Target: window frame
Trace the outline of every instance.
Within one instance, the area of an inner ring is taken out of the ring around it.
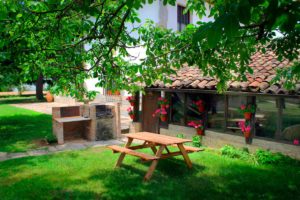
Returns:
[[[183,13],[186,8],[187,7],[179,4],[177,4],[177,29],[178,31],[182,31],[184,29],[183,25],[187,26],[187,25],[191,23],[191,18],[190,11],[189,11],[185,14]]]

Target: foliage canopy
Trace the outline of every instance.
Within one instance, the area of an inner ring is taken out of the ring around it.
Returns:
[[[175,68],[185,63],[198,66],[206,73],[219,79],[218,90],[224,90],[227,81],[233,78],[242,79],[247,71],[252,72],[248,66],[250,55],[257,50],[273,49],[280,59],[285,58],[292,60],[298,58],[300,23],[300,2],[287,0],[239,0],[227,1],[219,0],[209,1],[187,0],[187,10],[191,10],[201,18],[207,16],[214,20],[206,22],[199,22],[195,25],[190,25],[180,33],[159,27],[150,22],[142,27],[134,27],[141,22],[137,12],[144,4],[153,2],[153,0],[122,0],[118,1],[100,0],[46,0],[42,1],[26,0],[2,0],[0,4],[0,37],[0,83],[18,80],[36,80],[40,73],[54,82],[53,91],[65,93],[80,98],[84,95],[91,98],[95,93],[89,92],[83,87],[85,78],[98,78],[97,86],[107,87],[114,89],[136,90],[141,89],[135,84],[127,84],[140,82],[149,85],[158,78],[166,80],[166,75],[173,72]],[[299,62],[292,67],[280,72],[281,77],[286,78],[286,87],[293,87],[299,79],[300,73]],[[138,46],[146,47],[146,58],[137,62],[131,62],[129,50]],[[164,0],[163,3],[175,5],[175,0]],[[139,32],[139,37],[133,37],[132,32]],[[234,77],[237,72],[243,76]]]

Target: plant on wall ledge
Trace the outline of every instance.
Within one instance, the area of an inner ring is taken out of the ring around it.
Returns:
[[[168,99],[167,99],[163,97],[159,97],[158,100],[158,102],[157,102],[161,109],[162,108],[163,109],[164,108],[165,109],[169,107],[169,103]]]
[[[203,100],[200,99],[196,101],[193,101],[193,106],[197,108],[200,113],[204,112],[205,110],[205,104]]]
[[[133,96],[129,96],[125,99],[130,102],[131,106],[134,106],[135,101],[135,97]]]
[[[161,120],[162,121],[164,122],[167,121],[167,112],[165,108],[159,108],[152,114],[153,117],[157,117],[155,116],[159,115]]]
[[[251,126],[246,124],[246,122],[244,121],[239,121],[239,123],[238,123],[240,128],[241,128],[242,133],[243,131],[244,136],[246,139],[250,138],[251,134]]]
[[[134,112],[130,106],[127,110],[129,115],[132,120],[134,120],[135,117]]]
[[[195,121],[190,121],[188,124],[188,126],[194,127],[196,129],[197,133],[197,135],[205,135],[204,130],[204,126],[202,120],[199,120]]]
[[[256,109],[256,106],[252,104],[250,104],[246,105],[242,104],[239,109],[242,114],[243,114],[245,119],[248,120],[250,120],[253,113],[255,113]]]

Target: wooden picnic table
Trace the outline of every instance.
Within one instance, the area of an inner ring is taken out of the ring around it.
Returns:
[[[128,139],[127,143],[126,143],[125,147],[118,146],[116,145],[108,146],[108,148],[112,149],[114,153],[121,153],[116,164],[116,167],[120,167],[124,159],[126,154],[138,157],[145,161],[152,161],[152,162],[143,180],[149,180],[151,177],[158,163],[158,160],[175,156],[182,155],[188,167],[192,169],[192,163],[187,153],[197,152],[203,150],[201,149],[189,146],[182,145],[187,142],[191,142],[191,139],[185,139],[164,135],[147,132],[138,132],[140,133],[124,134]],[[136,151],[138,149],[143,149],[146,148],[150,148],[155,155],[152,155]],[[134,139],[144,141],[142,145],[131,146]],[[168,147],[173,146],[178,147],[179,151],[171,152]],[[164,150],[166,151],[164,154]]]

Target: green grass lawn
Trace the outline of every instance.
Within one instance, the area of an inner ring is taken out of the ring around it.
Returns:
[[[124,166],[118,169],[114,169],[114,165],[119,155],[103,148],[92,148],[87,150],[67,152],[44,156],[22,158],[0,162],[0,196],[2,200],[9,199],[128,199],[232,199],[300,199],[300,166],[287,166],[257,165],[244,161],[221,156],[217,151],[207,151],[191,154],[191,159],[194,165],[193,169],[188,169],[181,157],[174,158],[160,161],[152,179],[146,183],[142,181],[150,163],[143,163],[135,157],[127,156],[124,161]]]
[[[43,114],[25,109],[19,108],[5,104],[7,101],[11,103],[16,101],[19,102],[25,99],[11,98],[0,101],[0,152],[20,152],[29,150],[36,147],[36,144],[32,141],[39,139],[45,138],[45,136],[52,136],[52,123],[50,115]]]

